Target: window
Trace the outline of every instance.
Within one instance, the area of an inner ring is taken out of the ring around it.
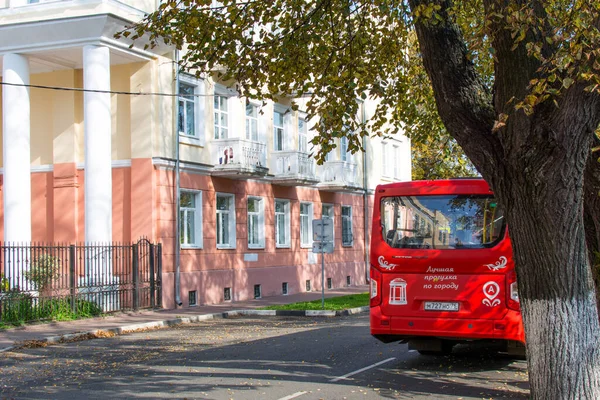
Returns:
[[[300,203],[300,231],[301,247],[308,247],[312,246],[312,225],[313,207],[312,203]]]
[[[197,304],[197,292],[195,291],[189,291],[188,295],[189,305],[190,306],[196,306]]]
[[[288,284],[287,282],[283,282],[282,285],[282,293],[283,295],[287,295],[288,293]]]
[[[299,142],[298,148],[299,152],[306,153],[308,152],[308,143],[307,124],[305,120],[305,117],[301,115],[298,119],[298,133],[299,137],[298,144]]]
[[[382,176],[388,177],[390,175],[388,169],[387,144],[386,142],[382,142],[381,156],[381,160],[382,164],[381,163],[382,172]]]
[[[261,298],[261,285],[259,284],[255,284],[254,287],[254,298],[257,299]]]
[[[224,301],[231,301],[232,299],[232,295],[231,288],[229,287],[225,287],[224,290]]]
[[[249,197],[247,201],[248,236],[248,248],[264,248],[265,245],[264,240],[265,239],[264,232],[264,202],[262,198],[258,197]]]
[[[181,190],[180,195],[180,222],[180,242],[183,247],[202,247],[202,196],[201,192]]]
[[[251,103],[246,103],[246,140],[258,141],[258,106]]]
[[[348,287],[351,286],[351,276],[346,276],[346,284]]]
[[[352,221],[352,206],[341,206],[342,220],[342,246],[353,246]]]
[[[332,278],[328,277],[330,278],[327,278],[327,287],[328,289],[332,289]]]
[[[306,290],[306,292],[310,292],[311,290],[311,282],[310,280],[306,280],[305,284]]]
[[[334,232],[334,240],[332,241],[335,241],[335,230],[334,211],[334,206],[329,204],[323,204],[322,207],[322,218],[329,218],[333,220]]]
[[[382,199],[381,206],[382,233],[387,244],[394,248],[431,249],[477,249],[493,247],[502,239],[505,233],[504,213],[493,197],[484,195],[429,195],[425,196],[410,196],[386,197]]]
[[[399,156],[400,154],[398,145],[394,145],[393,148],[393,155],[392,153],[393,159],[393,169],[394,173],[393,174],[394,178],[398,178],[400,177],[400,173]]]
[[[216,213],[217,221],[216,225],[217,231],[217,239],[216,243],[218,248],[235,248],[235,242],[236,238],[235,231],[235,219],[234,196],[230,194],[217,194],[216,203],[217,208]]]
[[[203,144],[204,138],[204,98],[197,96],[204,93],[204,82],[193,77],[183,74],[179,74],[178,97],[178,134],[183,137],[180,140],[184,143]]]
[[[276,109],[274,112],[274,151],[283,151],[284,149],[285,134],[284,133],[284,112]]]
[[[184,83],[179,83],[179,119],[178,123],[180,135],[192,136],[194,137],[198,135],[195,125],[196,117],[196,100],[194,96],[194,87]]]
[[[348,151],[348,138],[343,136],[340,140],[340,150],[341,154],[340,154],[342,162],[343,161],[351,161],[349,152]]]
[[[275,200],[275,227],[276,243],[276,247],[290,247],[290,204],[289,200]]]
[[[214,100],[214,135],[215,139],[224,139],[228,138],[228,128],[229,124],[228,117],[229,119],[228,108],[228,99],[226,96],[215,93]]]

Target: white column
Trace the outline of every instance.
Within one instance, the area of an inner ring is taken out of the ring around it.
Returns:
[[[111,153],[111,99],[109,93],[84,92],[85,179],[85,242],[112,242],[112,176]],[[110,91],[110,55],[107,47],[89,45],[83,47],[83,63],[84,89]]]
[[[4,231],[4,242],[31,242],[31,191],[30,156],[30,105],[29,88],[24,86],[11,86],[10,83],[29,85],[29,65],[26,57],[18,54],[6,54],[3,58],[3,82],[8,83],[2,87],[3,135],[3,169]]]

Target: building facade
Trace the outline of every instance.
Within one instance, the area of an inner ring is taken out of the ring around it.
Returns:
[[[156,0],[0,0],[0,32],[2,169],[0,239],[13,243],[133,242],[144,236],[163,245],[163,306],[205,304],[321,289],[321,256],[312,252],[312,219],[327,217],[334,219],[334,253],[325,255],[327,288],[365,283],[373,188],[379,183],[410,179],[410,142],[404,137],[365,140],[365,154],[350,154],[343,139],[320,167],[310,156],[311,123],[302,111],[292,111],[290,98],[264,106],[241,97],[221,82],[198,79],[177,71],[174,49],[166,47],[143,50],[143,43],[114,38],[115,33],[157,7]],[[375,106],[364,102],[362,113],[367,119]]]

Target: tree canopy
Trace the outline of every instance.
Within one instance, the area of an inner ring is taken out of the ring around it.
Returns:
[[[350,150],[360,150],[362,134],[389,135],[401,128],[417,142],[426,140],[429,134],[427,90],[431,90],[441,122],[494,190],[507,213],[519,281],[519,292],[526,332],[531,388],[533,398],[600,398],[600,330],[587,250],[598,247],[600,225],[598,164],[589,156],[600,118],[600,2],[585,0],[276,0],[223,0],[211,7],[212,0],[171,0],[123,35],[135,38],[150,37],[150,46],[163,41],[183,50],[182,66],[197,75],[216,74],[220,80],[235,82],[240,95],[272,100],[279,96],[306,97],[308,117],[320,116],[313,144],[321,146],[321,157],[330,151],[334,137],[348,136]],[[356,117],[360,101],[369,98],[379,102],[373,119],[363,122]]]

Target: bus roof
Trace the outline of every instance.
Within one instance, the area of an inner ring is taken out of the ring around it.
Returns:
[[[375,192],[379,196],[404,196],[427,195],[464,194],[492,194],[491,190],[486,182],[480,178],[463,178],[459,179],[427,180],[398,182],[386,184],[378,185]]]

